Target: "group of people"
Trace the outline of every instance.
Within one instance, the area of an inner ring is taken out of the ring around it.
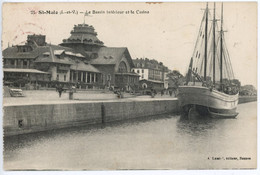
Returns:
[[[173,95],[173,92],[176,97],[177,89],[178,88],[171,88],[169,89],[162,89],[161,92],[161,96],[165,95],[163,94],[168,94],[168,92],[171,97]]]
[[[67,90],[60,84],[61,85],[57,85],[56,88],[57,93],[58,91],[59,97],[60,99],[61,96],[63,91]],[[70,85],[70,90],[71,92],[75,92],[76,88],[73,84],[71,87]]]
[[[223,92],[230,95],[234,95],[238,93],[239,91],[238,87],[236,87],[238,86],[231,83],[226,83],[219,85],[214,85],[212,81],[206,81],[208,82],[203,81],[202,84],[202,86],[207,87],[211,90],[216,89],[219,91]]]
[[[237,94],[239,90],[238,90],[237,86],[225,85],[223,87],[223,92],[230,95],[233,95]]]

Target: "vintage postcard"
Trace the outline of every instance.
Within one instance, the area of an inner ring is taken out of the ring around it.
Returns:
[[[40,3],[14,3],[8,2],[2,4],[3,115],[3,167],[4,171],[57,170],[217,170],[257,169],[257,2],[164,2],[158,3],[132,2],[118,3],[114,2]]]

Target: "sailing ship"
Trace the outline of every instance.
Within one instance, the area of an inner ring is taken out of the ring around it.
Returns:
[[[238,88],[236,83],[239,82],[234,76],[229,55],[224,37],[223,24],[223,2],[221,5],[221,11],[220,30],[216,18],[216,6],[214,2],[213,20],[208,20],[212,17],[207,4],[201,23],[196,43],[190,62],[185,84],[183,86],[179,86],[179,91],[178,98],[183,111],[188,114],[194,109],[201,115],[208,115],[214,118],[235,118],[238,114],[236,110],[238,102]]]

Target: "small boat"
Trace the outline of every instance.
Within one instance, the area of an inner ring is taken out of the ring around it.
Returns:
[[[179,89],[178,97],[181,106],[184,112],[188,114],[191,109],[195,109],[199,114],[203,116],[207,115],[214,118],[235,118],[238,114],[236,110],[238,102],[238,83],[240,83],[234,76],[229,55],[224,38],[223,23],[223,4],[222,2],[221,17],[221,25],[219,31],[217,21],[215,17],[215,2],[214,5],[213,19],[209,20],[209,15],[211,15],[208,9],[208,2],[204,14],[201,24],[194,51],[190,61],[188,72],[186,75],[186,80],[185,85],[179,86],[178,91]],[[209,27],[209,21],[212,21],[210,25]]]

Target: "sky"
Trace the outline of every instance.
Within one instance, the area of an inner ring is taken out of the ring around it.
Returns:
[[[138,58],[144,58],[155,59],[161,62],[171,70],[178,70],[184,75],[188,68],[190,58],[192,54],[199,29],[200,22],[203,15],[203,9],[207,5],[204,3],[183,3],[179,2],[169,3],[163,3],[150,4],[144,3],[23,3],[3,4],[3,20],[2,47],[3,49],[9,46],[24,43],[28,34],[41,34],[46,35],[47,42],[53,44],[60,44],[62,40],[68,38],[74,25],[83,23],[84,19],[84,13],[79,13],[88,11],[89,15],[85,19],[85,23],[93,26],[98,34],[98,38],[108,47],[127,47],[133,59]],[[241,81],[242,85],[248,84],[257,85],[257,2],[224,2],[224,23],[225,37],[234,71],[235,77]],[[39,12],[48,10],[58,12],[58,14],[39,14]],[[216,17],[220,19],[220,8],[221,4],[217,2]],[[108,11],[119,11],[124,13],[116,14],[108,13]],[[61,11],[65,12],[70,10],[71,14],[61,14]],[[213,3],[209,3],[210,10],[213,11]],[[98,11],[101,13],[93,13],[93,11]],[[31,13],[36,11],[36,15]]]

